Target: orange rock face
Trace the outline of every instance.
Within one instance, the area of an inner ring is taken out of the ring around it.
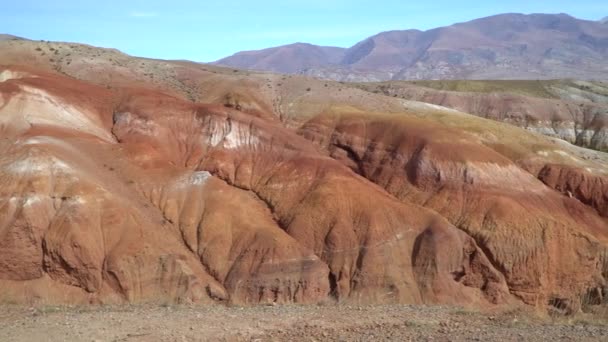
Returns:
[[[571,198],[575,198],[597,210],[598,214],[604,217],[608,217],[608,179],[594,175],[587,171],[582,169],[562,165],[548,164],[541,169],[538,176],[540,180],[550,187],[555,189]]]
[[[556,170],[535,159],[537,174],[529,173],[516,162],[459,129],[416,116],[386,116],[369,113],[317,114],[299,128],[290,128],[261,107],[252,112],[233,106],[194,103],[170,92],[131,85],[109,88],[30,68],[9,67],[2,70],[0,114],[0,232],[0,287],[3,301],[63,303],[186,302],[254,304],[259,303],[315,303],[330,300],[376,303],[441,303],[483,307],[524,303],[543,308],[552,303],[569,303],[568,309],[578,309],[582,295],[605,286],[607,229],[605,180],[600,176],[569,176],[567,167]]]

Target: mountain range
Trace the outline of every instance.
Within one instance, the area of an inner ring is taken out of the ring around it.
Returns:
[[[231,56],[218,60],[214,64],[232,67],[280,73],[299,74],[341,81],[370,81],[432,79],[544,79],[561,78],[608,79],[608,31],[607,18],[597,21],[581,20],[566,14],[510,14],[497,15],[424,31],[416,30],[399,30],[383,32],[365,39],[349,48],[330,47],[299,43],[260,50],[239,52]]]

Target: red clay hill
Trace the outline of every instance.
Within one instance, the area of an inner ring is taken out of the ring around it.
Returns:
[[[0,43],[0,133],[0,299],[5,302],[32,303],[101,303],[176,302],[251,304],[329,302],[454,304],[487,308],[524,304],[539,308],[571,312],[604,302],[608,269],[607,155],[505,124],[430,104],[376,94],[351,86],[292,76],[254,74],[192,63],[138,59],[114,51],[73,44],[8,40]]]

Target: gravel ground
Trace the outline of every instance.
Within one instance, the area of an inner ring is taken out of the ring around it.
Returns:
[[[608,341],[608,321],[594,317],[586,317],[551,319],[517,311],[498,313],[485,313],[452,307],[396,305],[376,306],[293,306],[257,306],[253,307],[193,306],[50,307],[29,308],[14,306],[0,306],[0,340],[7,341],[352,341]]]

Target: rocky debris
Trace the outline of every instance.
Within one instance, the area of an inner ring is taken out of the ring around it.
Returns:
[[[178,306],[58,307],[46,306],[31,308],[5,306],[0,309],[0,332],[5,339],[16,342],[37,340],[54,341],[285,341],[367,341],[371,340],[396,341],[543,341],[549,340],[602,341],[608,337],[605,321],[582,316],[569,320],[540,317],[525,311],[515,310],[503,312],[482,312],[451,307],[389,305],[379,306],[297,306],[290,305],[271,307]]]

